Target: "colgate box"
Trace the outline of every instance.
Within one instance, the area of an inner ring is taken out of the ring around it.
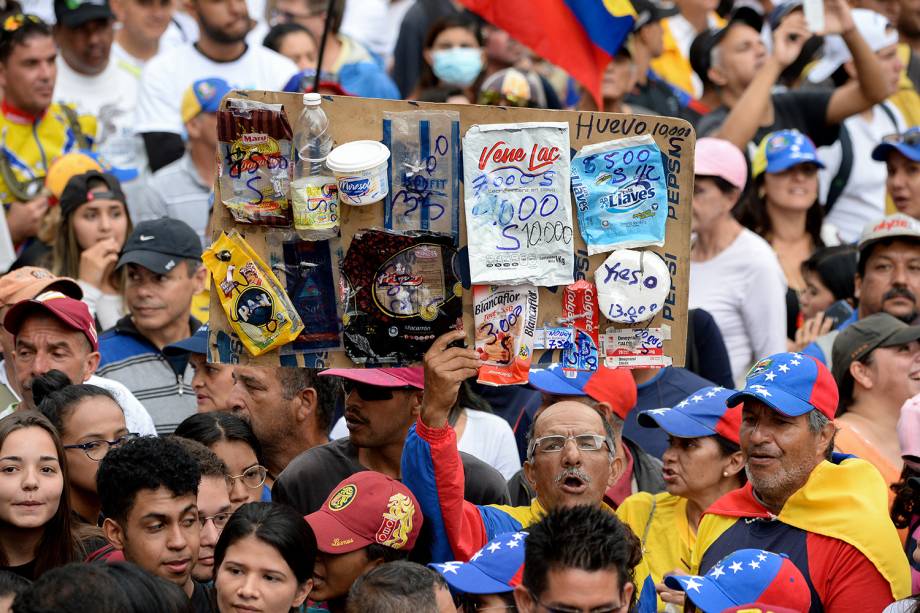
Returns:
[[[572,283],[574,266],[573,229],[569,183],[570,171],[569,136],[568,123],[535,123],[473,125],[463,139],[463,158],[467,236],[472,284],[533,284],[537,286],[557,286]]]
[[[592,371],[598,368],[599,340],[599,326],[597,293],[594,284],[584,280],[579,280],[565,288],[563,295],[562,314],[563,323],[574,328],[574,345],[562,350],[562,362],[564,370],[577,370]]]

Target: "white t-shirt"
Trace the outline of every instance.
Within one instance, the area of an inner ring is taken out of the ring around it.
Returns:
[[[388,65],[394,50],[404,16],[414,3],[414,0],[347,0],[345,7],[340,33],[352,38],[361,43],[370,50],[383,58]]]
[[[488,464],[500,472],[507,481],[520,470],[521,466],[514,434],[509,424],[501,417],[487,412],[469,409],[464,409],[467,419],[466,426],[457,444],[459,451],[469,454]],[[343,416],[335,423],[330,434],[331,440],[342,438],[350,435]]]
[[[906,126],[901,114],[893,104],[883,103],[894,117],[895,121],[878,105],[872,109],[872,118],[870,122],[860,114],[849,117],[842,123],[852,141],[853,162],[847,184],[825,219],[835,226],[844,242],[851,243],[859,240],[864,225],[885,216],[887,171],[885,163],[873,160],[870,154],[883,137],[903,130]],[[831,182],[839,171],[842,155],[841,145],[839,140],[832,145],[818,148],[818,157],[827,167],[819,172],[821,201],[825,203]]]
[[[298,70],[292,61],[264,47],[250,45],[242,56],[231,62],[217,62],[206,57],[190,44],[165,50],[147,64],[142,74],[137,117],[137,129],[140,133],[155,132],[167,132],[181,134],[185,132],[180,109],[184,93],[196,80],[207,78],[223,78],[232,87],[237,89],[280,90]]]
[[[124,385],[117,381],[93,375],[85,383],[100,387],[110,392],[124,412],[126,426],[130,432],[136,433],[142,436],[157,436],[153,420],[147,411],[137,398]],[[16,391],[10,386],[5,365],[5,360],[0,360],[0,384],[6,387],[16,397]],[[5,410],[0,417],[6,416],[7,412]]]
[[[706,262],[690,262],[689,308],[702,308],[710,313],[721,331],[730,360],[733,378],[737,382],[742,380],[752,361],[786,350],[786,302],[787,282],[775,253],[766,241],[748,229],[743,229],[733,243],[721,253]]]
[[[135,129],[135,114],[138,91],[138,80],[129,67],[112,55],[105,70],[98,75],[88,76],[75,72],[59,54],[57,58],[57,77],[54,93],[54,101],[74,105],[80,114],[94,115],[97,119],[97,132],[95,136],[96,150],[115,168],[143,171],[147,163],[143,141]]]

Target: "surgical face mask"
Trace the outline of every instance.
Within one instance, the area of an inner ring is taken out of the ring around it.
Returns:
[[[475,80],[482,70],[483,66],[481,48],[464,48],[457,47],[449,49],[433,51],[433,71],[436,77],[443,82],[464,87],[471,85]]]

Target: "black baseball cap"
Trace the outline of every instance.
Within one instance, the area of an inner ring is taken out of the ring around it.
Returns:
[[[906,344],[920,339],[920,326],[911,326],[887,313],[880,312],[861,319],[851,324],[839,333],[834,341],[832,351],[832,372],[840,390],[852,393],[852,380],[849,369],[852,362],[861,360],[877,348],[894,347]]]
[[[711,67],[711,58],[713,49],[718,46],[732,26],[739,23],[750,26],[759,33],[763,27],[763,17],[755,10],[749,7],[738,7],[732,11],[724,27],[717,29],[707,29],[696,36],[691,45],[689,53],[689,60],[694,71],[704,83],[709,83],[708,72]]]
[[[110,174],[93,170],[71,177],[65,186],[59,201],[62,217],[66,218],[77,208],[83,204],[96,199],[111,199],[126,203],[126,199],[118,179]],[[95,181],[100,181],[105,184],[108,190],[92,192],[90,184]]]
[[[54,0],[54,10],[57,23],[69,28],[75,28],[91,21],[106,19],[115,19],[108,0]]]
[[[201,240],[196,232],[185,222],[171,218],[160,218],[139,223],[127,240],[117,264],[117,269],[129,263],[137,264],[158,274],[165,274],[172,270],[181,260],[199,260],[202,254]]]
[[[659,21],[679,13],[679,9],[674,4],[665,2],[657,3],[650,0],[632,0],[631,3],[636,13],[633,28],[634,32],[651,23]]]

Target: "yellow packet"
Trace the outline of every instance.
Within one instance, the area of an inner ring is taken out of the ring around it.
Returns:
[[[224,233],[205,251],[202,257],[204,264],[213,277],[221,303],[231,326],[238,335],[247,349],[254,357],[295,340],[305,326],[276,276],[239,233],[232,231],[229,235]]]

